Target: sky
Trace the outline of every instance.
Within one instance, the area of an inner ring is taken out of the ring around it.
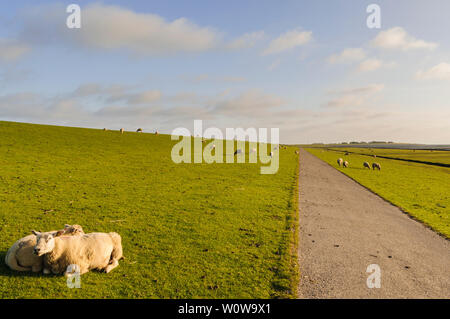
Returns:
[[[169,134],[177,127],[192,129],[194,119],[203,120],[203,127],[234,128],[279,128],[281,143],[302,143],[356,141],[388,141],[435,144],[450,144],[450,18],[450,2],[446,0],[422,1],[407,0],[387,1],[299,1],[234,0],[220,1],[197,0],[185,1],[19,1],[0,3],[0,120],[85,127],[134,130],[140,126],[147,132],[157,131]],[[66,7],[73,2],[81,7],[81,29],[68,29]],[[368,28],[366,7],[372,3],[380,5],[381,28]]]

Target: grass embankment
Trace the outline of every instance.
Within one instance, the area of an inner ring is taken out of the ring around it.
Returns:
[[[385,159],[353,154],[345,155],[343,153],[318,149],[308,149],[309,152],[328,163],[406,212],[448,238],[450,237],[450,168],[416,163]],[[365,161],[370,163],[377,162],[381,164],[381,171],[374,171],[362,168]],[[336,161],[340,157],[349,162],[350,168],[340,168]],[[428,153],[433,156],[433,152]],[[422,158],[427,158],[421,154]]]
[[[297,276],[295,249],[296,238],[298,156],[291,147],[280,151],[280,168],[276,175],[260,175],[260,164],[174,164],[170,156],[172,146],[178,141],[171,141],[170,136],[109,131],[0,122],[0,298],[273,298],[294,296]],[[86,232],[118,232],[122,237],[125,259],[120,262],[120,266],[108,274],[93,271],[82,276],[81,289],[68,289],[64,276],[12,272],[3,262],[7,249],[18,239],[29,234],[32,229],[45,231],[61,228],[65,223],[82,225]]]

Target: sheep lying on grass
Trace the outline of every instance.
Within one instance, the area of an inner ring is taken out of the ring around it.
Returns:
[[[35,235],[30,235],[16,241],[8,251],[5,258],[5,262],[12,270],[21,271],[27,271],[40,272],[43,268],[43,257],[34,254],[34,248],[37,242]],[[75,236],[84,234],[81,226],[77,225],[68,225],[66,224],[63,230],[47,232],[41,234],[49,234],[54,237],[61,236]]]
[[[340,157],[337,161],[337,162],[340,167],[343,163],[343,159],[341,158]]]
[[[376,169],[381,170],[381,165],[378,163],[372,163],[372,169],[375,170]]]
[[[349,164],[348,161],[344,161],[343,163],[343,167],[348,168]]]
[[[368,162],[364,162],[363,165],[364,168],[368,168],[370,171],[371,168],[369,163]]]
[[[55,237],[50,234],[36,232],[37,240],[35,251],[38,256],[44,256],[44,273],[64,274],[68,275],[67,271],[68,265],[77,265],[80,270],[80,274],[84,274],[90,270],[95,269],[103,271],[107,273],[119,265],[118,261],[122,258],[122,251],[121,236],[115,232],[107,233],[91,233],[80,236],[65,237]]]

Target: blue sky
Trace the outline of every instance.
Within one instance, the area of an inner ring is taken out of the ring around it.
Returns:
[[[280,127],[280,142],[293,143],[385,140],[426,143],[450,143],[450,44],[448,40],[450,1],[161,1],[59,1],[18,1],[0,4],[0,119],[52,124],[117,129],[121,127],[131,130],[141,126],[146,131],[158,130],[167,133],[180,126],[191,128],[194,119],[204,119],[204,126],[231,127]],[[66,28],[66,6],[71,3],[80,4],[82,27],[78,30]],[[381,29],[369,29],[366,25],[366,6],[375,2],[381,7]]]

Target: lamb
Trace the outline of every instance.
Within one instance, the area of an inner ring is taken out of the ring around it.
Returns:
[[[343,167],[348,168],[349,164],[348,161],[344,161],[343,163]]]
[[[55,237],[51,234],[39,233],[35,232],[37,239],[37,243],[35,247],[35,253],[39,256],[43,256],[44,260],[44,274],[52,273],[69,275],[68,266],[75,265],[79,267],[81,275],[93,269],[96,269],[108,273],[119,265],[118,261],[123,258],[122,251],[121,236],[115,232],[105,233],[93,233],[85,234],[81,236],[64,237]]]
[[[343,159],[341,158],[340,157],[337,161],[337,162],[340,167],[343,163]]]
[[[136,131],[138,134],[139,132],[142,133],[143,131],[143,129],[142,128],[138,128]]]
[[[364,162],[363,165],[364,168],[368,168],[370,171],[371,168],[369,163],[368,162]]]
[[[381,170],[381,165],[378,163],[372,163],[372,169],[375,170],[376,169]]]
[[[121,128],[120,131],[122,135],[124,132],[124,128]]]
[[[34,247],[37,243],[35,235],[29,235],[16,241],[8,251],[5,258],[5,262],[12,270],[21,271],[27,271],[40,272],[43,268],[43,258],[33,253]],[[76,236],[84,234],[82,227],[78,225],[68,225],[66,224],[63,230],[47,232],[42,234],[50,234],[55,237],[64,235],[69,236]]]

